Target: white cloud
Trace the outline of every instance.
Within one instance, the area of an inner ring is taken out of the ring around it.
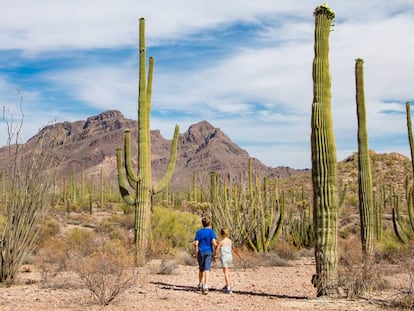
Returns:
[[[179,0],[171,2],[157,0],[113,1],[41,1],[34,6],[32,1],[15,0],[8,5],[8,9],[0,12],[2,50],[17,49],[36,59],[42,59],[56,51],[79,51],[96,48],[136,49],[138,17],[144,16],[146,20],[148,45],[162,47],[191,38],[201,46],[207,30],[218,29],[225,31],[239,22],[252,23],[258,31],[227,45],[229,50],[221,51],[220,57],[196,58],[183,69],[156,63],[154,82],[152,128],[159,128],[165,138],[170,138],[175,124],[179,124],[183,133],[191,124],[205,119],[223,130],[228,136],[251,154],[269,165],[285,165],[303,168],[310,165],[309,137],[310,133],[310,110],[312,98],[313,22],[312,11],[320,2],[310,1],[273,1],[261,0],[250,2],[209,0],[191,1]],[[369,136],[375,140],[379,148],[405,150],[399,146],[389,146],[389,135],[402,142],[406,135],[406,128],[403,102],[413,98],[412,92],[414,65],[412,58],[414,25],[414,4],[410,1],[399,0],[391,2],[381,0],[355,1],[329,1],[337,17],[330,39],[330,61],[332,80],[332,107],[339,159],[356,150],[356,121],[354,63],[357,56],[365,60],[365,88]],[[135,60],[128,59],[120,63],[103,63],[95,62],[47,71],[37,75],[57,90],[63,91],[78,103],[97,110],[118,109],[127,117],[136,119],[137,75]],[[55,99],[56,107],[43,112],[45,94],[39,89],[26,99],[32,129],[52,116],[68,121],[87,118],[78,107],[76,112],[61,108],[67,99]],[[383,110],[394,110],[402,113],[386,114]],[[6,95],[0,94],[0,102],[7,100]],[[6,89],[14,83],[6,79]],[[378,145],[382,138],[385,144]]]

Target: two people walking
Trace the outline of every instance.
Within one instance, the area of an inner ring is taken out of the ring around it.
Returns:
[[[209,289],[208,284],[212,261],[215,261],[220,253],[220,257],[222,265],[225,282],[225,285],[223,289],[227,293],[231,294],[232,292],[229,274],[229,267],[232,262],[232,241],[228,238],[229,233],[227,228],[221,228],[220,235],[221,239],[218,243],[215,231],[211,228],[211,220],[207,217],[202,217],[202,223],[203,227],[197,231],[194,240],[194,251],[193,256],[197,257],[199,268],[198,280],[199,280],[198,288],[202,291],[203,294],[207,294]]]

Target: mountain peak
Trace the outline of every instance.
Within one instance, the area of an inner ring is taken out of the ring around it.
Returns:
[[[109,110],[102,113],[89,117],[85,120],[71,122],[67,121],[47,126],[29,140],[28,143],[34,143],[45,135],[59,139],[56,150],[56,159],[62,163],[57,165],[60,176],[67,176],[74,173],[78,174],[83,167],[86,174],[94,175],[102,169],[107,179],[112,180],[116,183],[117,175],[115,149],[124,144],[124,133],[125,129],[131,129],[131,137],[137,137],[137,121],[125,118],[119,110]],[[199,186],[204,187],[208,185],[210,180],[209,172],[214,171],[220,175],[224,174],[240,178],[247,170],[248,161],[250,157],[248,153],[236,144],[223,132],[205,120],[203,120],[190,126],[184,134],[180,134],[176,167],[171,183],[172,189],[183,189],[189,185],[192,175],[197,173]],[[171,141],[162,137],[159,130],[151,130],[151,154],[153,177],[155,184],[164,174],[170,157]],[[264,166],[258,159],[253,159],[252,165],[255,171],[261,176],[265,175],[277,177],[285,177],[296,172],[292,169],[281,169]],[[133,160],[137,152],[137,143],[131,143],[131,151]]]

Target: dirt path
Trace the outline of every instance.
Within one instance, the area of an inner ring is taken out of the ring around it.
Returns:
[[[230,295],[222,292],[223,280],[222,272],[218,265],[213,268],[210,280],[210,290],[208,295],[202,295],[195,287],[197,283],[197,268],[193,266],[180,266],[170,275],[158,274],[160,261],[153,261],[140,271],[138,284],[120,295],[108,306],[104,307],[94,302],[89,291],[78,284],[61,284],[60,286],[46,287],[39,281],[40,277],[38,273],[34,272],[21,274],[21,282],[30,282],[34,284],[16,285],[9,287],[0,288],[0,310],[17,310],[21,311],[32,310],[157,310],[233,310],[358,310],[377,310],[381,307],[365,300],[353,301],[342,299],[329,300],[315,298],[315,291],[310,281],[315,268],[311,258],[306,258],[296,261],[292,261],[292,267],[261,267],[245,269],[231,269],[231,275],[234,293]]]

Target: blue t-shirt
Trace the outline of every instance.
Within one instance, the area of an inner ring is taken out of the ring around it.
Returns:
[[[199,252],[202,252],[213,253],[213,249],[212,242],[213,239],[216,239],[216,234],[214,230],[210,228],[202,228],[197,231],[196,234],[194,241],[198,241],[198,248]]]

